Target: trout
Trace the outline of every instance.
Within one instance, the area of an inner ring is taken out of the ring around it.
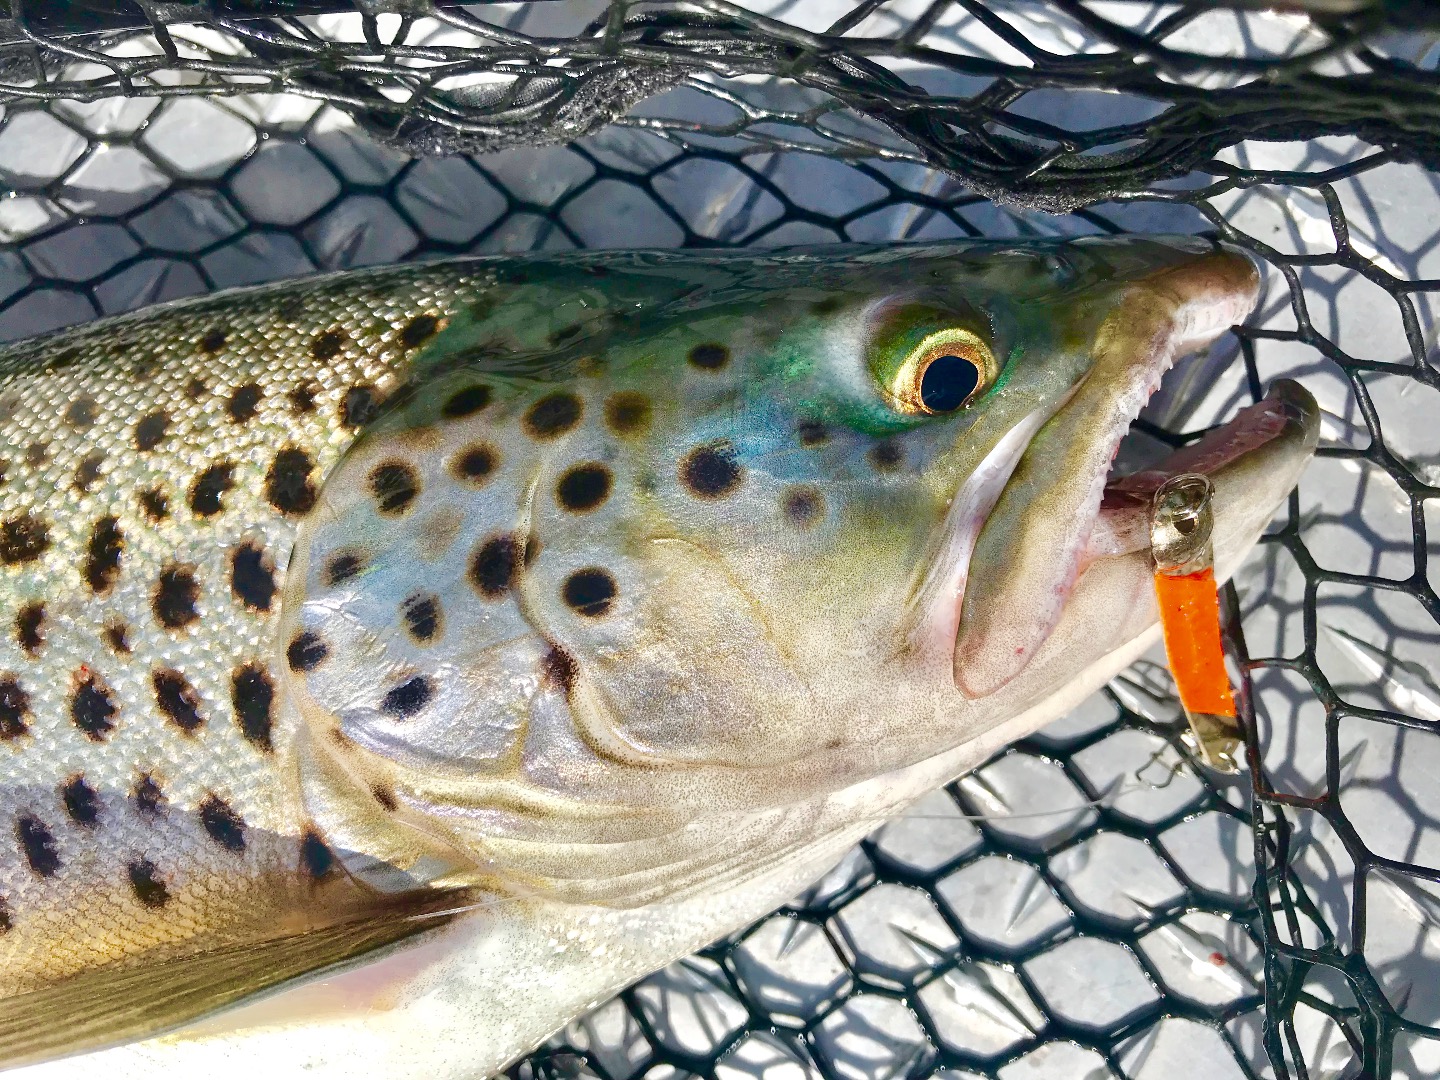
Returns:
[[[877,823],[1073,707],[1158,639],[1149,545],[1149,496],[1172,474],[1201,473],[1212,482],[1216,575],[1231,575],[1293,486],[1316,444],[1317,407],[1291,382],[1158,465],[1124,478],[1109,472],[1119,442],[1175,358],[1208,345],[1252,310],[1259,276],[1247,258],[1203,239],[1137,239],[722,253],[629,252],[481,258],[325,276],[166,305],[0,350],[0,1066],[23,1078],[478,1078],[491,1075],[607,994],[775,908],[819,876]]]

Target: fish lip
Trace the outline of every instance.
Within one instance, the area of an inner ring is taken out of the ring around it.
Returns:
[[[1176,359],[1205,347],[1251,313],[1259,293],[1259,273],[1246,255],[1220,245],[1126,286],[1117,299],[1109,317],[1121,363],[1082,397],[1068,421],[1064,402],[1052,415],[1053,424],[1081,423],[1087,408],[1106,412],[1094,432],[1082,429],[1061,446],[1068,455],[1084,461],[1068,486],[1069,513],[1032,510],[1026,502],[1035,490],[1060,492],[1059,482],[1040,481],[1044,454],[1058,451],[1038,444],[1058,438],[1052,424],[1027,444],[1016,476],[1011,478],[985,523],[971,559],[983,555],[984,532],[1000,516],[999,537],[1017,530],[1027,570],[1009,564],[990,577],[968,582],[958,597],[952,665],[955,685],[967,698],[980,699],[1001,689],[1023,671],[1060,621],[1077,580],[1096,559],[1149,551],[1148,492],[1173,473],[1187,470],[1185,449],[1147,470],[1144,482],[1111,475],[1115,450]],[[1284,433],[1284,424],[1252,446],[1241,436],[1258,415],[1247,411],[1211,433],[1209,467],[1217,471]],[[1229,458],[1222,452],[1226,444],[1239,449]],[[1075,389],[1097,377],[1093,368]],[[1030,480],[1016,481],[1028,464]],[[1096,340],[1097,356],[1103,347],[1103,330]],[[1203,461],[1193,470],[1207,471]]]

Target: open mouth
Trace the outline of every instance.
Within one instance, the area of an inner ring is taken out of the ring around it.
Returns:
[[[1248,315],[1255,302],[1259,281],[1251,263],[1239,254],[1218,250],[1189,258],[1127,288],[1096,338],[1094,364],[1083,380],[1051,415],[1037,418],[1024,442],[1009,448],[1009,470],[999,469],[977,501],[973,548],[958,581],[959,615],[954,648],[955,683],[969,698],[983,697],[1006,685],[1031,663],[1061,620],[1080,577],[1100,560],[1123,560],[1148,581],[1150,508],[1153,493],[1166,480],[1182,472],[1205,473],[1215,487],[1217,572],[1228,575],[1293,484],[1315,443],[1317,410],[1308,393],[1291,381],[1276,382],[1264,400],[1241,410],[1235,418],[1138,473],[1117,476],[1112,466],[1119,443],[1176,359],[1204,348]]]
[[[1107,474],[1102,496],[1080,564],[1081,571],[1097,558],[1150,552],[1150,512],[1153,495],[1165,481],[1183,473],[1201,473],[1214,478],[1238,460],[1289,434],[1301,434],[1315,407],[1313,398],[1294,380],[1282,379],[1271,384],[1264,400],[1242,409],[1233,420],[1206,432],[1199,440],[1173,451],[1159,462],[1127,475]]]

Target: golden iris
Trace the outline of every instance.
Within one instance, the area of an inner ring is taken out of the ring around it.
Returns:
[[[886,383],[887,394],[901,411],[914,415],[942,415],[955,412],[971,402],[992,384],[997,374],[997,365],[992,351],[981,337],[969,329],[951,326],[928,333],[907,352]]]

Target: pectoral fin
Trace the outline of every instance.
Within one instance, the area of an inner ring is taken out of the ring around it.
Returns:
[[[92,970],[30,992],[0,1000],[0,1069],[6,1069],[158,1035],[296,981],[380,957],[387,949],[436,930],[453,919],[455,909],[463,906],[469,894],[431,892],[406,897],[382,909],[339,923],[271,939],[251,941],[153,963],[130,963]]]

